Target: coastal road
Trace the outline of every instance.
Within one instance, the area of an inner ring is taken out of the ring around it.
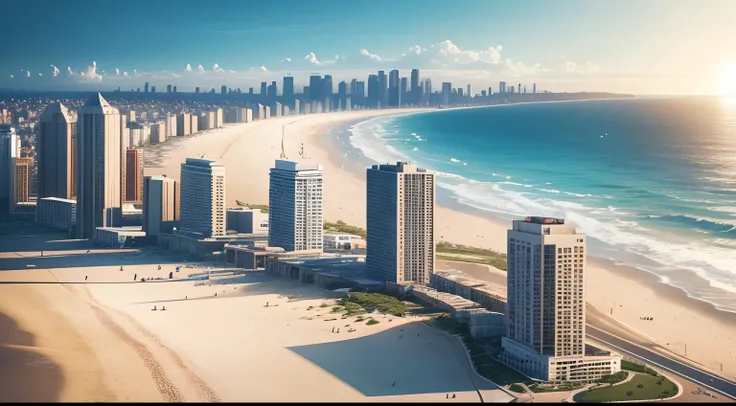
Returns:
[[[587,331],[589,337],[604,344],[612,349],[622,353],[645,361],[650,365],[668,370],[689,380],[711,389],[716,392],[728,395],[732,398],[736,398],[736,383],[681,362],[653,351],[588,324]]]

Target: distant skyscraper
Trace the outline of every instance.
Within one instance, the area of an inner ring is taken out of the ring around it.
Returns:
[[[268,88],[267,82],[261,82],[260,90],[260,94],[263,96],[266,96],[267,94],[267,86]]]
[[[172,91],[172,85],[170,84],[168,85],[167,86],[167,93],[171,93]]]
[[[121,197],[121,117],[118,110],[112,107],[98,92],[95,96],[91,97],[79,111],[79,131],[77,137],[77,202],[76,233],[79,238],[92,238],[97,227],[111,227],[119,225]]]
[[[415,105],[419,105],[421,102],[420,81],[420,73],[418,69],[412,69],[411,73],[410,82],[410,92],[411,96],[409,100],[410,104]]]
[[[147,93],[149,92],[149,83],[147,82],[145,82],[144,88],[144,92]]]
[[[228,90],[226,85],[222,85],[221,88],[221,94],[225,95],[226,94],[228,93]]]
[[[368,80],[368,106],[373,107],[373,108],[377,107],[380,101],[380,90],[379,79],[377,75],[369,75]]]
[[[143,176],[144,171],[143,162],[143,150],[136,148],[129,148],[126,152],[126,162],[125,166],[126,176],[125,193],[123,201],[128,202],[142,202]]]
[[[397,107],[400,102],[400,72],[397,70],[392,70],[389,72],[388,93],[388,106],[393,107]]]
[[[435,208],[435,182],[434,175],[409,163],[399,162],[395,165],[374,165],[367,170],[367,242],[366,262],[368,276],[395,283],[412,282],[427,285],[434,270],[435,256],[435,237],[434,230]]]
[[[467,96],[468,98],[472,98],[473,97],[472,88],[470,84],[468,84],[467,87]]]
[[[221,236],[225,234],[225,167],[211,160],[189,158],[181,165],[180,202],[180,230],[191,233],[200,238],[207,238],[215,236]]]
[[[173,93],[177,93],[177,87],[178,86],[174,85],[172,91]]]
[[[398,106],[402,106],[407,104],[408,103],[407,90],[408,81],[406,77],[402,77],[400,80],[400,83]]]
[[[151,86],[151,93],[156,93],[156,86]]]
[[[385,72],[382,70],[378,72],[378,99],[380,106],[385,108],[388,104],[387,78]]]
[[[198,87],[195,87],[195,94],[199,94],[200,92],[200,87],[196,86]]]
[[[443,82],[442,85],[442,100],[441,104],[447,106],[445,105],[449,105],[451,100],[452,92],[453,91],[451,82]]]
[[[308,161],[297,162],[284,160],[275,160],[275,167],[270,170],[269,193],[269,246],[282,248],[287,251],[314,250],[321,250],[323,246],[322,184],[322,166]]]
[[[322,83],[323,87],[322,92],[322,99],[326,100],[325,104],[325,108],[328,112],[332,110],[333,96],[334,89],[333,78],[331,75],[325,75]]]
[[[171,232],[174,226],[175,222],[179,220],[180,198],[179,183],[173,179],[165,176],[147,176],[144,178],[143,189],[142,219],[143,229],[147,235],[156,235],[162,232]]]
[[[536,83],[533,83],[532,92],[532,93],[536,94],[537,93],[536,88]]]
[[[524,220],[514,220],[512,229],[508,230],[507,281],[508,302],[507,317],[507,336],[503,338],[504,356],[503,361],[532,378],[548,381],[591,381],[620,370],[620,356],[586,356],[586,313],[585,304],[586,236],[576,232],[575,227],[565,224],[564,220],[540,217],[528,217]]]
[[[320,75],[314,75],[314,74],[310,76],[309,83],[309,100],[312,102],[319,101],[323,100],[322,93],[322,79]]]
[[[293,108],[294,106],[294,78],[290,76],[284,76],[283,79],[283,85],[282,83],[283,91],[282,89],[283,95],[284,103],[289,106]]]
[[[274,101],[276,99],[277,93],[277,83],[276,81],[272,81],[270,85],[267,87],[267,91],[268,97],[270,101]]]
[[[347,84],[345,81],[341,81],[338,86],[338,100],[340,107],[341,110],[345,110],[345,108],[347,100]]]
[[[36,156],[38,172],[37,180],[38,184],[38,198],[54,197],[66,199],[76,199],[76,177],[75,173],[76,163],[77,123],[77,114],[60,103],[50,103],[41,115],[38,126]]]

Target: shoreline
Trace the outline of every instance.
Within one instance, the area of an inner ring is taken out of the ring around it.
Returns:
[[[681,291],[690,299],[705,303],[719,311],[736,314],[736,291],[712,281],[693,270],[680,267],[669,267],[654,260],[640,254],[634,254],[655,265],[638,264],[623,258],[611,258],[609,253],[592,251],[591,256],[599,260],[609,260],[613,262],[619,262],[615,266],[626,266],[649,275],[655,276],[661,284],[675,288]],[[482,218],[507,228],[512,218],[505,218],[495,213],[480,209],[460,202],[454,197],[453,192],[438,186],[442,193],[437,193],[436,201],[437,205],[453,211],[459,212]],[[631,98],[614,98],[610,99],[566,100],[542,102],[527,102],[482,106],[473,106],[413,112],[399,115],[389,115],[395,117],[421,114],[429,112],[460,109],[485,108],[542,103],[565,103],[595,101],[612,101],[631,100]],[[365,162],[374,162],[366,156],[362,150],[352,145],[350,141],[352,133],[347,129],[362,122],[352,122],[343,128],[337,138],[343,137],[340,143],[331,143],[336,147],[353,154],[358,153]],[[672,276],[665,276],[646,269],[649,266],[667,267],[676,274]],[[357,165],[352,165],[350,170],[354,176],[360,176],[359,172],[365,169]],[[505,243],[499,248],[491,248],[505,253]],[[593,239],[597,244],[610,245],[604,241]],[[702,291],[702,295],[694,294],[687,289]],[[722,301],[709,301],[708,298],[714,299],[723,298]],[[381,116],[368,119],[385,118],[390,116]],[[667,281],[678,281],[678,286]],[[323,139],[329,144],[329,136]],[[405,151],[395,151],[403,155]],[[339,155],[330,155],[331,159]],[[486,245],[479,248],[488,248]]]

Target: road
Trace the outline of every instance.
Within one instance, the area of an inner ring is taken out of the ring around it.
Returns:
[[[666,369],[672,372],[723,394],[727,394],[736,399],[736,383],[680,362],[650,350],[602,330],[588,324],[587,331],[589,337],[606,345],[612,349],[627,355],[642,359],[651,365]]]

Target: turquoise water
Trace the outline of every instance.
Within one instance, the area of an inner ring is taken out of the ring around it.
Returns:
[[[451,200],[455,209],[481,210],[490,216],[507,219],[530,215],[558,216],[574,223],[591,238],[591,254],[645,270],[701,299],[713,302],[723,309],[736,310],[736,293],[715,299],[699,285],[697,290],[684,269],[693,271],[715,287],[736,292],[736,103],[716,98],[641,99],[508,105],[374,118],[355,125],[350,130],[350,144],[376,163],[409,160],[437,172],[440,197]]]

